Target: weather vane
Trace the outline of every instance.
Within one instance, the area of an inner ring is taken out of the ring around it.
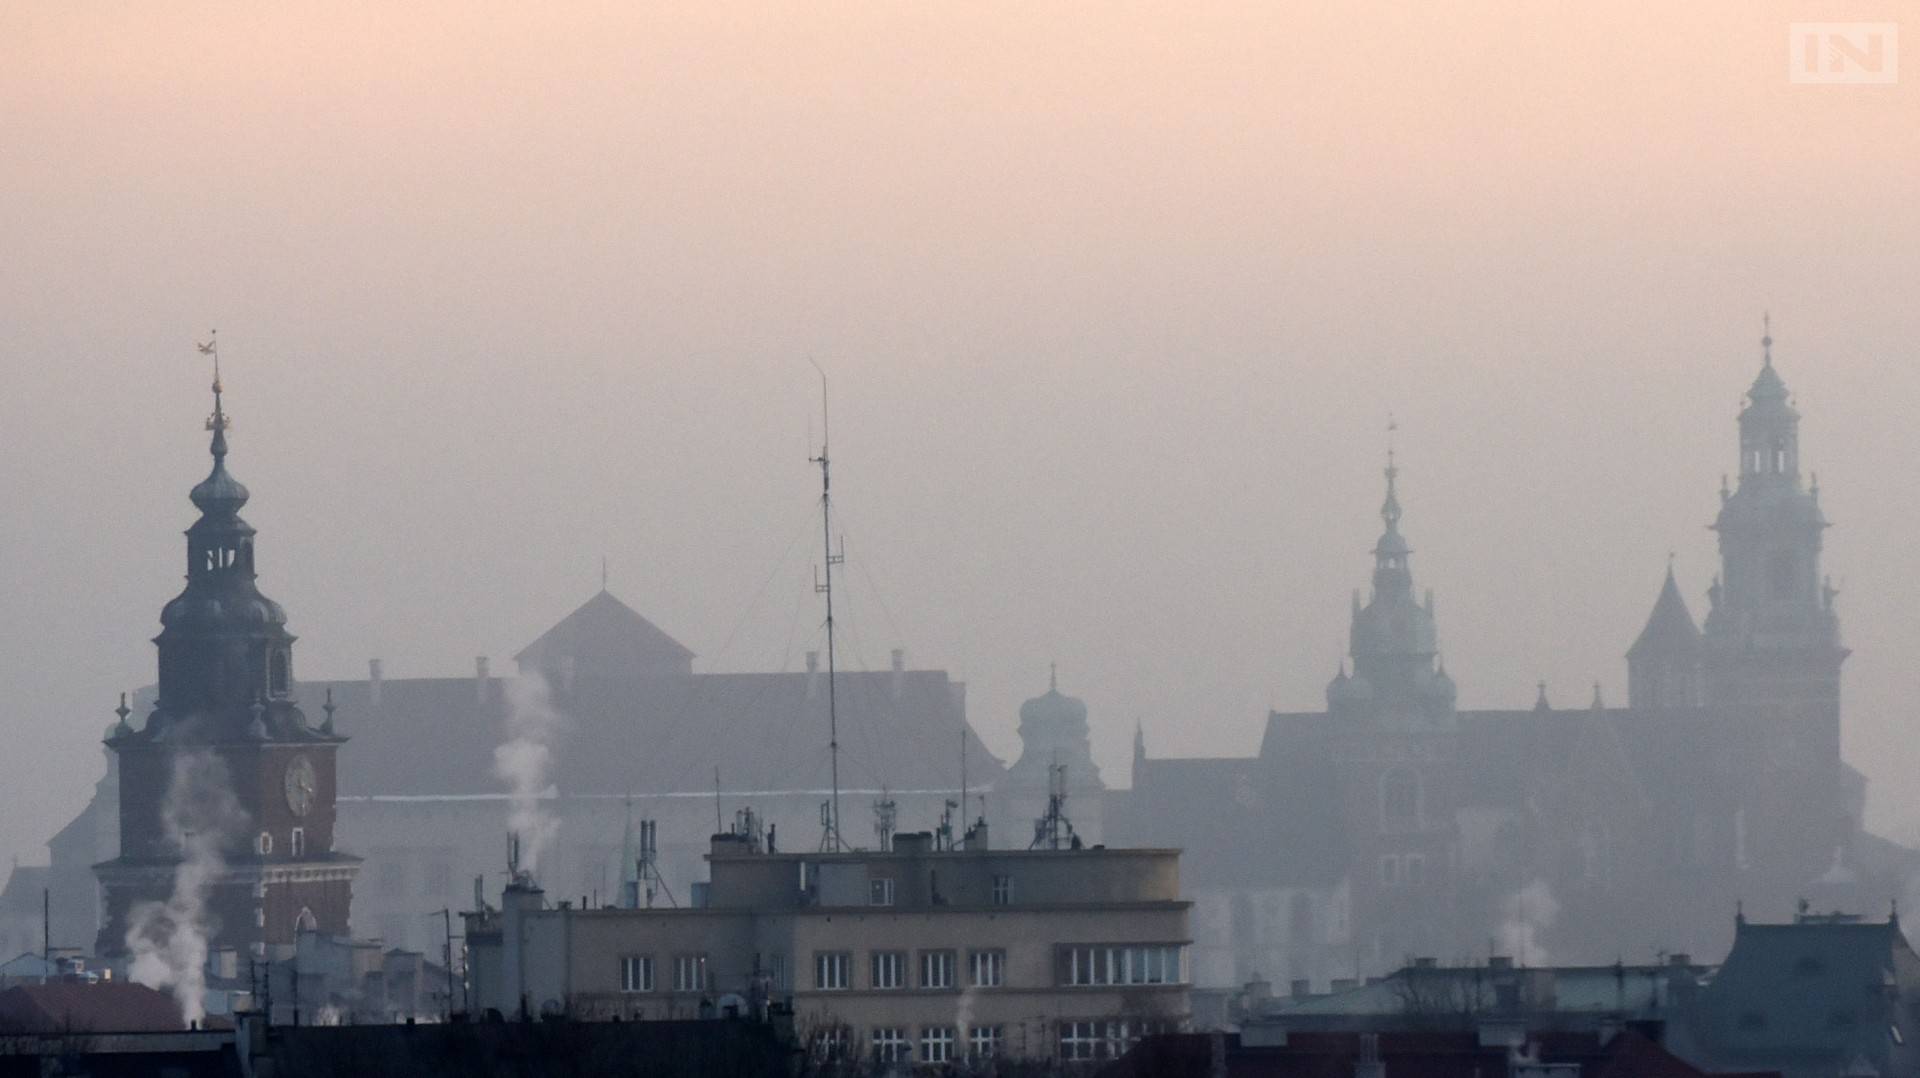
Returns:
[[[215,396],[215,412],[206,420],[206,429],[212,431],[217,429],[223,431],[231,428],[231,421],[225,414],[220,401],[220,397],[223,390],[220,372],[217,339],[217,329],[210,329],[207,342],[196,342],[196,347],[200,354],[212,357],[214,375],[211,389]]]

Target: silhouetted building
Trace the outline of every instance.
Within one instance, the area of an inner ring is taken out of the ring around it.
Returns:
[[[1416,598],[1392,458],[1370,592],[1353,597],[1350,673],[1344,664],[1328,686],[1324,712],[1270,714],[1259,755],[1248,759],[1155,759],[1136,741],[1132,790],[1110,797],[1107,838],[1120,843],[1187,846],[1186,877],[1195,904],[1195,980],[1203,986],[1241,985],[1258,973],[1317,984],[1394,968],[1415,955],[1483,954],[1489,939],[1523,963],[1602,962],[1647,946],[1716,954],[1726,947],[1727,913],[1739,899],[1783,911],[1798,895],[1850,909],[1900,896],[1917,865],[1914,853],[1861,830],[1865,780],[1840,759],[1839,673],[1843,660],[1832,588],[1822,582],[1819,488],[1801,480],[1797,416],[1771,358],[1771,337],[1739,422],[1740,481],[1723,493],[1717,529],[1723,568],[1710,590],[1705,632],[1696,628],[1670,567],[1645,627],[1629,650],[1629,707],[1606,708],[1596,685],[1590,706],[1557,710],[1542,687],[1532,710],[1460,711],[1442,660],[1432,593]]]
[[[334,851],[335,756],[343,740],[328,721],[312,726],[296,700],[292,647],[284,610],[256,587],[255,531],[239,514],[250,494],[227,470],[227,425],[217,376],[210,420],[212,471],[190,494],[201,516],[187,531],[186,587],[160,614],[158,698],[138,729],[123,715],[106,742],[119,760],[119,856],[98,865],[104,916],[95,948],[103,956],[124,955],[134,947],[130,935],[147,935],[163,950],[186,916],[176,894],[193,906],[204,900],[212,946],[260,957],[290,951],[299,930],[346,934],[357,859]]]

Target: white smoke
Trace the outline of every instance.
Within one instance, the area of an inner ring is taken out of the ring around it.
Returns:
[[[166,902],[141,902],[130,910],[125,942],[132,957],[129,975],[134,982],[171,993],[179,1004],[184,1022],[197,1023],[205,1017],[205,981],[210,937],[219,927],[207,906],[213,886],[226,869],[224,851],[246,819],[234,795],[224,761],[206,751],[176,755],[162,814],[164,832],[182,858],[175,870],[172,894]]]
[[[508,785],[510,798],[509,828],[520,839],[520,867],[529,872],[536,870],[541,852],[557,837],[559,823],[544,802],[557,794],[549,776],[552,754],[551,743],[561,717],[552,707],[550,689],[545,679],[535,672],[507,682],[506,741],[494,749],[494,773]]]
[[[1501,922],[1498,929],[1498,944],[1503,952],[1525,965],[1540,966],[1551,964],[1551,955],[1541,939],[1558,918],[1559,906],[1547,882],[1537,878],[1503,900],[1500,909]]]

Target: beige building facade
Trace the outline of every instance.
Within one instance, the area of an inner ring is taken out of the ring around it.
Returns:
[[[771,853],[751,834],[715,835],[700,904],[682,908],[582,908],[547,898],[527,875],[505,888],[500,906],[467,917],[469,980],[475,1012],[566,1013],[585,1018],[686,1018],[788,1002],[809,1048],[821,1056],[935,1063],[978,1057],[1110,1059],[1145,1032],[1179,1028],[1189,1014],[1189,905],[1179,894],[1178,851],[1161,849],[990,849],[983,826],[946,849],[929,833],[896,835],[886,851]]]

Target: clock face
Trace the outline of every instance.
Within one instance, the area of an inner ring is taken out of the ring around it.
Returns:
[[[304,817],[310,810],[313,804],[317,784],[315,770],[310,760],[303,755],[295,757],[288,765],[284,777],[284,792],[288,808],[297,817]]]

